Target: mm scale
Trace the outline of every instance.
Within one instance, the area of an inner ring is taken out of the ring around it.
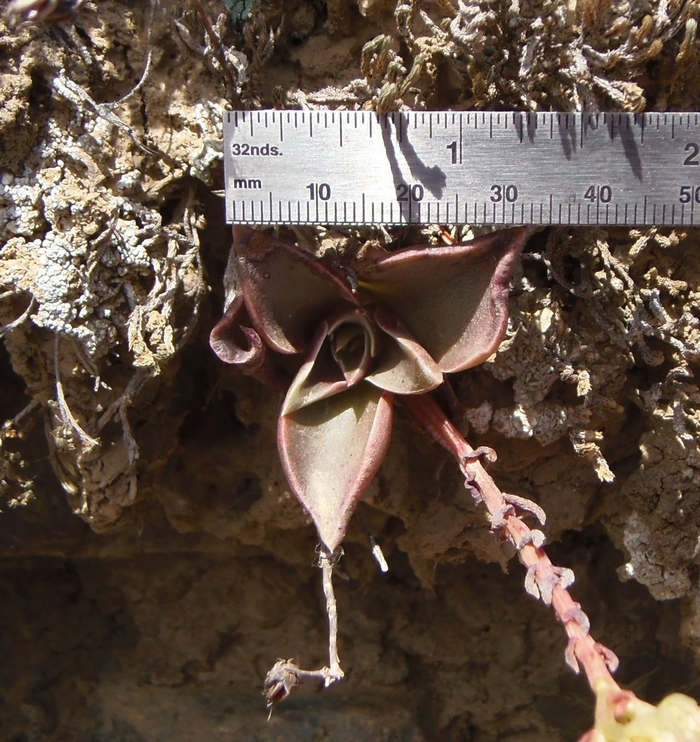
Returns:
[[[700,223],[700,113],[614,113],[430,112],[264,111],[228,112],[224,116],[224,137],[227,222],[242,224],[442,224],[691,225]]]

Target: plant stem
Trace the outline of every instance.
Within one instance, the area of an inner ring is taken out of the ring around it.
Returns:
[[[554,566],[542,548],[544,536],[541,531],[529,529],[515,510],[535,515],[543,525],[545,516],[539,505],[522,498],[502,493],[480,463],[481,458],[492,458],[496,455],[489,449],[473,449],[430,394],[402,396],[402,402],[433,438],[455,456],[465,477],[465,485],[478,503],[483,502],[491,516],[492,530],[502,533],[516,548],[520,560],[528,569],[524,585],[529,593],[553,608],[558,619],[563,624],[569,640],[565,656],[567,662],[576,673],[582,665],[592,690],[603,680],[609,689],[621,690],[610,674],[617,668],[618,661],[613,652],[595,641],[590,635],[588,618],[566,590],[575,580],[572,571]]]
[[[287,698],[295,687],[302,684],[303,680],[312,679],[323,681],[325,688],[344,678],[344,672],[340,665],[337,644],[338,621],[336,600],[332,580],[333,572],[342,553],[341,548],[332,554],[322,545],[319,550],[319,565],[322,570],[322,580],[329,626],[329,666],[314,670],[302,670],[291,660],[278,660],[268,673],[264,683],[264,694],[268,700],[269,709],[276,703]]]
[[[344,676],[344,673],[340,666],[337,645],[338,621],[336,600],[332,580],[334,564],[334,556],[326,552],[321,552],[322,579],[329,625],[329,668],[324,680],[325,686],[327,687]]]

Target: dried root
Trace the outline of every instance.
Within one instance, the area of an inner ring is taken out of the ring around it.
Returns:
[[[268,708],[288,697],[293,689],[308,679],[321,680],[326,688],[345,677],[340,664],[337,645],[338,622],[336,602],[332,579],[334,573],[344,576],[338,569],[338,563],[343,554],[341,548],[331,553],[323,547],[318,547],[318,564],[322,570],[323,588],[325,597],[329,628],[329,665],[313,671],[300,669],[292,660],[278,660],[268,673],[265,679],[263,693],[267,699]]]

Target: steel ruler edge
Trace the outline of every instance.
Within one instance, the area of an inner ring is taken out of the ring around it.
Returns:
[[[224,156],[227,223],[238,224],[404,225],[408,224],[693,225],[700,223],[700,113],[558,113],[433,111],[429,112],[307,111],[260,110],[224,113]]]

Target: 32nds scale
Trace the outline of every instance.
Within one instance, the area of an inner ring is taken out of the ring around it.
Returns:
[[[700,223],[700,113],[556,113],[435,111],[431,112],[303,111],[231,111],[224,114],[224,137],[227,222],[234,224],[328,224],[339,225],[443,223],[447,224],[694,225]]]

